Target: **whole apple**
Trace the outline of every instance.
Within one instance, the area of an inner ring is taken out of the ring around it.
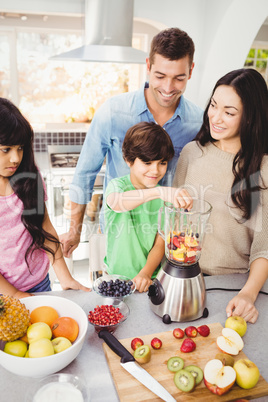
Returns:
[[[59,353],[67,349],[72,346],[72,343],[67,338],[63,337],[59,337],[55,338],[51,341],[53,346],[54,350],[55,353]]]
[[[237,361],[236,361],[233,367],[236,372],[236,381],[237,385],[244,389],[250,389],[254,387],[258,382],[260,375],[259,370],[255,363],[254,363],[248,359],[241,359]]]
[[[30,343],[29,346],[29,358],[37,358],[42,357],[49,356],[54,354],[54,348],[52,343],[49,339],[45,338],[40,338],[42,339],[39,339]]]
[[[230,328],[236,331],[241,337],[244,336],[247,330],[247,324],[244,318],[243,318],[239,316],[232,316],[226,319],[225,326],[226,328]]]
[[[30,344],[33,342],[43,338],[46,338],[50,340],[52,336],[52,332],[51,329],[48,324],[42,322],[38,322],[29,326],[27,330],[27,336],[29,344]]]
[[[27,343],[21,340],[16,340],[14,341],[6,342],[4,349],[4,352],[12,355],[20,357],[24,357],[27,351]]]

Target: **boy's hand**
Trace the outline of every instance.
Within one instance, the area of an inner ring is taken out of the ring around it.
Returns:
[[[193,200],[189,193],[185,189],[170,187],[160,187],[161,195],[161,199],[166,202],[169,202],[173,204],[175,208],[178,208],[191,209],[193,204]]]
[[[147,275],[144,274],[140,272],[137,276],[133,278],[133,282],[135,282],[136,286],[136,291],[137,289],[140,293],[144,292],[147,292],[149,287],[152,283],[152,282],[151,278]]]

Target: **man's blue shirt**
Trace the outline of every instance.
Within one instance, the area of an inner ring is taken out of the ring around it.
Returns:
[[[96,112],[86,136],[75,172],[72,184],[70,187],[70,200],[79,204],[87,204],[91,199],[95,179],[106,157],[106,171],[103,191],[104,193],[108,183],[111,179],[129,174],[129,168],[125,162],[122,155],[122,145],[127,130],[132,126],[140,122],[145,121],[149,122],[155,121],[153,116],[147,106],[144,94],[144,86],[140,90],[122,94],[113,97],[107,100]],[[176,167],[178,158],[183,147],[195,137],[201,126],[203,117],[203,110],[188,100],[181,96],[179,104],[173,116],[165,123],[163,127],[171,137],[175,151],[175,157],[169,162],[166,174],[159,184],[171,187]],[[145,87],[149,87],[146,82]]]

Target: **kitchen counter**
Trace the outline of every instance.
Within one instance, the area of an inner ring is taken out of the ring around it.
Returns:
[[[91,396],[91,401],[98,402],[119,402],[117,394],[102,347],[102,341],[94,331],[93,327],[89,325],[87,337],[82,350],[75,360],[60,372],[74,374],[82,377],[88,386]],[[161,319],[151,311],[147,294],[135,292],[132,296],[125,299],[130,309],[130,317],[115,331],[115,336],[119,339],[128,338],[161,332],[170,331],[179,326],[185,328],[187,323],[178,323],[174,322],[168,325],[164,324]],[[228,302],[237,292],[230,289],[240,289],[246,281],[247,274],[205,277],[207,292],[207,307],[209,311],[209,316],[191,322],[196,326],[219,322],[223,327],[226,319],[225,308]],[[256,304],[259,314],[259,318],[255,324],[248,324],[248,330],[244,337],[245,346],[243,350],[248,357],[255,362],[265,380],[268,381],[268,352],[267,339],[268,317],[267,311],[268,305],[268,296],[264,294],[259,294]],[[24,402],[24,398],[27,388],[31,386],[36,379],[15,375],[0,367],[0,378],[1,400],[11,402]],[[99,297],[94,291],[87,293],[80,291],[69,290],[48,292],[42,294],[50,294],[67,298],[77,303],[86,311],[93,309],[97,303]],[[267,396],[256,400],[260,402],[267,402]],[[266,283],[262,291],[268,292],[268,283]],[[208,290],[212,288],[224,288],[227,290]]]

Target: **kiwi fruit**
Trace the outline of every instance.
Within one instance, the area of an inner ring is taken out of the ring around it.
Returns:
[[[191,392],[195,386],[195,379],[193,375],[188,371],[184,369],[180,369],[182,370],[177,371],[174,376],[174,382],[177,388],[184,392]]]
[[[172,372],[176,372],[182,369],[183,369],[184,365],[184,361],[181,357],[177,356],[176,356],[169,358],[169,360],[167,362],[167,366],[168,370]]]
[[[197,366],[193,365],[190,365],[184,368],[186,369],[184,370],[188,371],[194,376],[195,380],[195,385],[201,384],[200,383],[203,379],[203,370]]]
[[[133,355],[135,359],[138,363],[143,364],[149,362],[151,358],[151,350],[149,346],[147,345],[144,345],[140,346],[135,350]]]
[[[217,353],[215,357],[215,359],[221,360],[220,361],[224,364],[222,365],[229,366],[233,367],[234,363],[234,358],[232,356],[225,353]]]

